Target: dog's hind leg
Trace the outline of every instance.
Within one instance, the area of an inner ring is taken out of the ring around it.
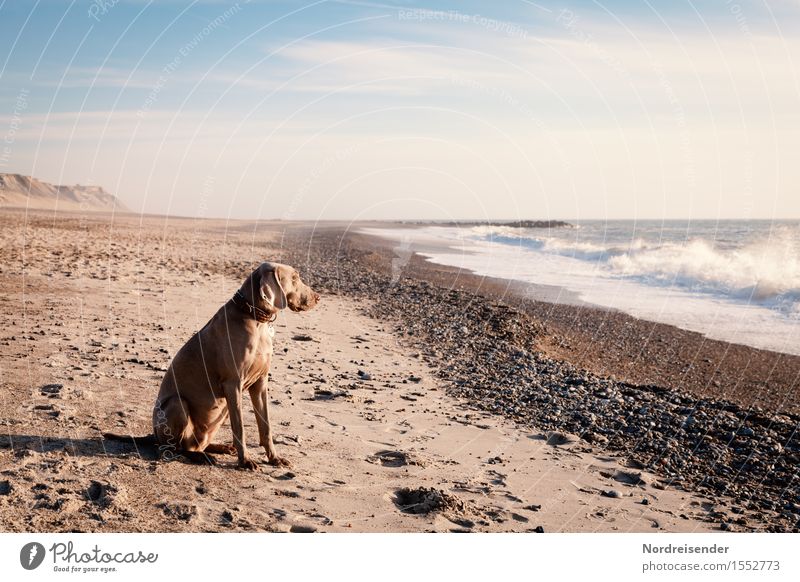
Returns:
[[[164,459],[188,452],[198,451],[198,444],[194,434],[193,424],[179,397],[171,396],[164,400],[157,400],[153,412],[153,427],[154,433],[158,440],[160,454]]]

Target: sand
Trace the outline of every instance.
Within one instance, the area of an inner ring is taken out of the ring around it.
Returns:
[[[252,224],[134,216],[1,213],[0,309],[5,324],[0,336],[0,424],[0,523],[3,531],[345,531],[349,532],[464,531],[718,531],[718,502],[664,485],[657,475],[625,467],[623,461],[570,434],[549,434],[470,407],[465,401],[447,395],[444,384],[414,347],[399,339],[390,322],[369,317],[370,302],[326,290],[319,308],[306,314],[283,313],[276,324],[276,355],[271,375],[271,409],[279,452],[292,462],[290,469],[262,465],[257,473],[238,470],[234,457],[220,457],[217,467],[158,461],[152,452],[100,438],[101,431],[148,435],[152,403],[171,354],[218,309],[259,261],[283,257],[284,223],[262,223],[256,231]],[[258,451],[255,417],[245,401],[245,433],[250,447]],[[219,440],[229,443],[230,431],[226,425]]]

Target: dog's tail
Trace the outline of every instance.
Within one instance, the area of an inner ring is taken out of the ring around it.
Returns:
[[[158,446],[158,441],[155,435],[140,436],[124,435],[120,435],[113,433],[104,432],[102,435],[107,440],[123,441],[130,442],[138,446]]]

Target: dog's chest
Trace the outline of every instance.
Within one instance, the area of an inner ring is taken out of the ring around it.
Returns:
[[[246,375],[250,381],[254,381],[264,376],[268,373],[273,352],[273,346],[274,328],[270,325],[260,333],[257,339],[252,345],[247,357],[248,363]]]
[[[274,327],[269,323],[261,332],[259,349],[259,353],[268,357],[272,355],[273,351],[273,341],[275,333]]]

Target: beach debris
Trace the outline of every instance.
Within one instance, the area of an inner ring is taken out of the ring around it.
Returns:
[[[461,512],[465,511],[465,504],[461,499],[440,489],[424,487],[414,488],[401,488],[396,491],[394,502],[403,513],[420,514],[448,511]]]
[[[345,390],[332,390],[325,388],[315,388],[314,391],[312,400],[330,400],[341,397],[345,397],[350,394]]]

